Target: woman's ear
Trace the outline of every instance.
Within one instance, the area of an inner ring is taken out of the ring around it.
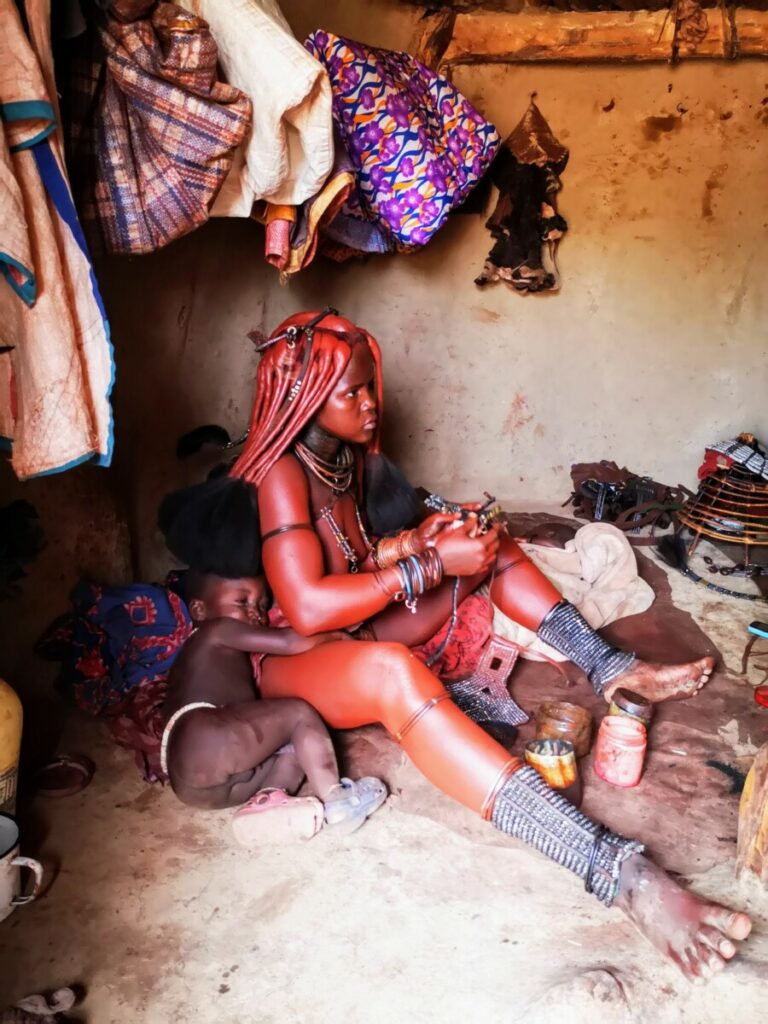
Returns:
[[[193,598],[189,604],[189,609],[193,622],[203,622],[206,618],[206,614],[205,603],[199,598]]]

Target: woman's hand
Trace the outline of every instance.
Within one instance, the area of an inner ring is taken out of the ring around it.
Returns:
[[[472,576],[489,571],[495,560],[499,546],[499,535],[495,528],[482,535],[477,532],[478,524],[476,515],[470,515],[466,521],[457,523],[451,527],[442,529],[435,539],[434,545],[439,555],[446,575],[461,576]]]
[[[422,553],[426,548],[435,546],[435,541],[438,535],[446,528],[462,521],[459,513],[442,513],[438,512],[431,515],[420,524],[415,530],[417,545],[417,552]]]

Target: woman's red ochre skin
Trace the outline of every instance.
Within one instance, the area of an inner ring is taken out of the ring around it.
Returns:
[[[381,356],[377,343],[368,333],[341,317],[329,315],[315,330],[309,359],[305,332],[292,348],[284,339],[266,350],[257,374],[257,390],[248,442],[232,472],[257,484],[265,570],[276,600],[292,627],[306,635],[369,623],[377,640],[330,643],[289,659],[267,658],[262,668],[261,687],[264,697],[301,697],[313,705],[332,728],[350,728],[379,721],[395,737],[420,771],[444,792],[487,819],[500,786],[521,764],[450,702],[441,681],[408,650],[433,636],[451,613],[451,580],[420,597],[416,615],[391,599],[401,580],[395,568],[377,573],[356,519],[356,499],[362,506],[361,471],[349,491],[339,496],[300,463],[291,446],[310,430],[315,452],[332,462],[342,442],[353,446],[359,471],[364,451],[378,452],[382,410]],[[749,933],[749,919],[690,896],[643,856],[635,855],[623,865],[618,903],[642,932],[694,981],[719,970],[735,951],[733,941]],[[419,528],[438,550],[446,577],[460,577],[460,599],[473,591],[495,569],[490,598],[511,618],[534,631],[562,596],[509,537],[494,528],[481,536],[472,519],[462,522],[428,519]],[[654,699],[696,692],[712,670],[711,659],[688,666],[639,666],[615,681]],[[354,574],[320,511],[331,502],[335,520],[358,556],[361,571]],[[307,323],[315,313],[294,316],[274,332],[277,337],[290,326]]]

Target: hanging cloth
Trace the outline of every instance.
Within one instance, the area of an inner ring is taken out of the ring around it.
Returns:
[[[112,419],[109,399],[114,374],[107,320],[73,202],[64,164],[51,53],[49,0],[0,0],[0,209],[4,229],[0,265],[6,281],[0,280],[0,423],[5,445],[11,450],[13,470],[21,478],[61,471],[88,459],[108,466],[112,449]]]
[[[84,220],[101,228],[97,235],[108,252],[140,254],[154,251],[205,223],[232,164],[234,154],[251,126],[252,104],[244,92],[218,79],[217,46],[206,22],[173,3],[149,3],[145,0],[116,0],[103,18],[98,33],[104,58],[84,62],[74,77],[72,121],[76,170],[82,187],[77,190]]]
[[[300,205],[320,192],[330,174],[334,158],[330,83],[324,69],[296,39],[275,0],[184,0],[184,6],[207,21],[219,48],[219,60],[227,81],[250,96],[256,113],[251,129],[236,153],[234,162],[211,212],[213,216],[249,217],[255,201],[264,200],[274,205]]]
[[[371,245],[361,251],[381,251],[381,233],[390,240],[390,247],[406,251],[424,246],[444,224],[451,210],[460,204],[485,173],[500,143],[497,131],[451,83],[433,72],[408,53],[373,48],[318,29],[306,39],[306,48],[326,67],[331,81],[334,118],[357,172],[357,185],[344,207],[342,216],[373,225],[381,232],[372,232]],[[351,245],[352,232],[347,229],[343,238],[333,232],[334,221],[328,232],[338,243]]]
[[[560,177],[567,163],[569,151],[558,142],[532,98],[530,104],[522,119],[504,143],[491,171],[492,180],[499,190],[497,205],[486,225],[496,241],[475,284],[482,285],[502,280],[521,293],[558,289],[560,285],[556,256],[559,241],[567,230],[567,223],[557,211],[557,194],[562,187]]]

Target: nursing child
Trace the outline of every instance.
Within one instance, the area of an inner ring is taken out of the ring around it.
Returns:
[[[304,638],[290,628],[271,628],[266,624],[270,597],[264,576],[255,573],[257,552],[244,553],[251,565],[245,565],[242,552],[235,558],[218,559],[224,568],[252,571],[234,576],[190,569],[187,584],[187,602],[195,627],[175,661],[169,677],[161,755],[162,766],[177,797],[189,806],[212,809],[239,806],[232,821],[236,840],[249,846],[309,838],[321,829],[346,834],[356,830],[386,800],[386,788],[378,778],[341,779],[330,735],[318,714],[303,699],[257,699],[251,655],[282,656],[300,654],[327,641],[346,638],[346,634],[326,633]],[[306,775],[314,796],[295,797]],[[161,528],[169,529],[169,518],[161,513]],[[204,554],[200,562],[212,563]]]

